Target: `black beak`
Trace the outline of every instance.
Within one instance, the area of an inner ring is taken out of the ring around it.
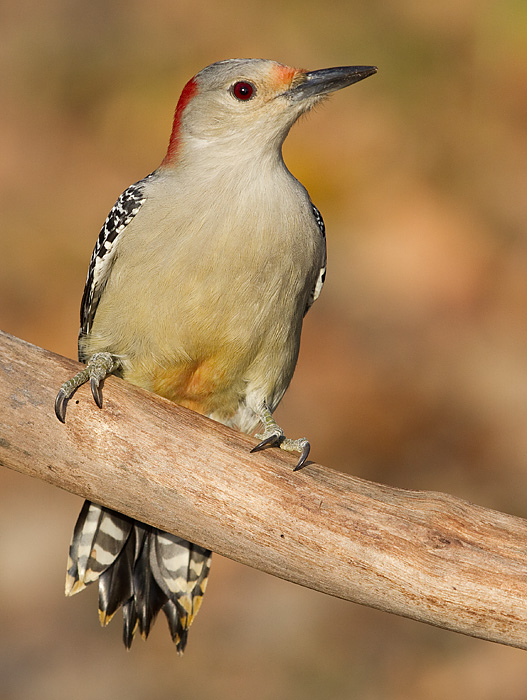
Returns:
[[[321,96],[348,86],[360,81],[376,73],[378,68],[374,66],[348,66],[344,67],[337,67],[324,69],[308,72],[300,76],[301,81],[295,85],[284,94],[294,100],[302,100],[306,98],[317,96]]]

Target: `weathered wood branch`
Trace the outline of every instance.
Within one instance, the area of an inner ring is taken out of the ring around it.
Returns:
[[[53,400],[60,384],[78,370],[78,364],[0,332],[0,464],[35,477],[179,535],[233,559],[291,581],[339,597],[474,636],[527,649],[527,521],[470,504],[452,496],[429,492],[406,491],[365,481],[310,463],[300,472],[292,473],[295,457],[274,449],[250,455],[254,440],[112,377],[106,381],[104,410],[97,409],[86,387],[82,387],[68,405],[66,425],[59,423],[53,412]]]

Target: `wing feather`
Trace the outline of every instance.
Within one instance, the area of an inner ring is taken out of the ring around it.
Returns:
[[[325,225],[321,213],[313,203],[311,203],[313,214],[324,242],[324,252],[323,261],[315,284],[309,298],[304,314],[305,315],[319,296],[321,292],[326,276],[326,269],[327,261],[325,240],[326,242]]]
[[[100,232],[91,257],[81,305],[80,334],[85,335],[89,333],[94,319],[98,304],[110,274],[119,242],[128,225],[137,214],[144,203],[146,198],[144,191],[146,182],[154,175],[150,175],[127,188],[119,197],[107,217]]]

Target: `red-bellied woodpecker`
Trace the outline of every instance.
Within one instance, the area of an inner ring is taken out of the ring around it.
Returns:
[[[295,120],[329,93],[359,81],[376,72],[375,66],[338,67],[308,72],[267,60],[225,60],[208,66],[187,83],[177,105],[168,151],[158,169],[123,192],[107,217],[92,255],[81,308],[79,359],[88,366],[60,388],[55,407],[58,418],[64,422],[67,401],[78,386],[89,380],[95,402],[102,407],[101,383],[111,373],[244,432],[253,433],[260,422],[264,429],[255,450],[273,445],[301,454],[296,470],[304,464],[310,450],[307,439],[289,440],[271,416],[292,378],[297,358],[303,317],[322,289],[326,265],[324,223],[306,190],[289,172],[282,159],[281,146]],[[122,605],[124,621],[123,643],[129,648],[137,627],[145,639],[158,612],[163,609],[179,652],[185,648],[188,629],[201,604],[210,565],[211,551],[87,501],[75,526],[69,556],[66,591],[70,596],[98,578],[100,620],[105,625]]]

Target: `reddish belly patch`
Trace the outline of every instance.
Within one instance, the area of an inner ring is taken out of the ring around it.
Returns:
[[[212,360],[208,360],[185,365],[180,365],[156,371],[153,383],[153,391],[158,394],[174,402],[203,414],[207,414],[212,412],[217,401],[218,390],[222,383],[219,373]]]

